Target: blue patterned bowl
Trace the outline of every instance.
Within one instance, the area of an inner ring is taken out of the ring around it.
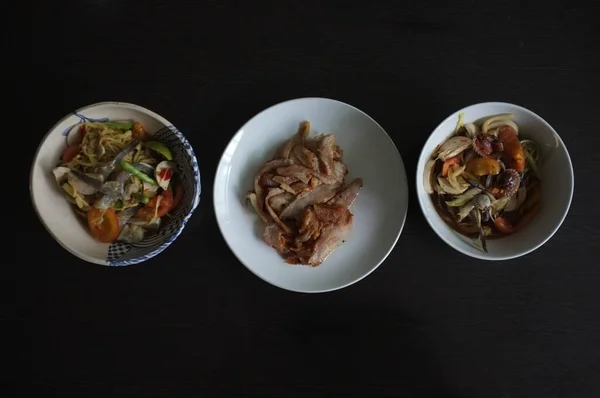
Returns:
[[[44,226],[57,242],[74,255],[86,261],[102,265],[117,266],[126,266],[142,262],[155,256],[167,248],[180,234],[200,201],[201,185],[199,167],[192,147],[183,135],[169,122],[158,114],[137,105],[118,102],[101,102],[81,108],[66,116],[53,126],[43,139],[34,157],[30,177],[30,189],[33,205]],[[91,121],[125,120],[126,119],[138,120],[153,137],[167,145],[173,153],[173,160],[177,165],[184,191],[183,199],[180,204],[161,227],[158,233],[138,243],[119,242],[108,244],[100,243],[92,237],[85,222],[78,216],[64,197],[51,172],[56,165],[70,135],[82,122]]]

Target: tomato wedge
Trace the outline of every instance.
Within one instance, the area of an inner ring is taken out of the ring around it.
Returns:
[[[171,208],[171,210],[176,208],[181,202],[183,197],[183,187],[179,184],[174,187],[174,196]]]
[[[539,213],[540,207],[540,202],[536,202],[532,207],[532,208],[519,219],[514,226],[504,217],[497,217],[493,224],[496,229],[500,232],[504,234],[511,234],[517,232],[521,230]]]
[[[116,241],[120,233],[120,226],[117,215],[111,207],[105,211],[103,211],[92,206],[88,212],[88,226],[94,238],[103,243],[110,243]]]
[[[78,154],[79,150],[79,146],[78,144],[74,144],[69,146],[64,150],[61,159],[64,163],[68,163],[69,162]]]
[[[137,218],[146,220],[150,221],[154,217],[156,208],[156,215],[159,217],[163,217],[171,209],[173,202],[173,194],[170,187],[159,195],[155,196],[146,206],[138,210],[136,214]],[[159,203],[158,197],[161,198]]]
[[[504,217],[500,216],[495,219],[493,223],[494,226],[500,233],[505,234],[511,234],[515,231],[511,223]]]

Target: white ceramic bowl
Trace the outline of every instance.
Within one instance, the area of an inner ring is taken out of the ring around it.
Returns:
[[[323,98],[302,98],[284,102],[268,108],[251,119],[236,133],[224,151],[216,172],[214,190],[214,206],[218,224],[227,244],[240,261],[257,276],[274,285],[287,290],[312,293],[330,291],[347,286],[365,277],[381,264],[395,245],[404,225],[408,202],[408,190],[405,169],[397,148],[381,126],[360,110],[342,102]],[[344,150],[344,161],[349,170],[347,181],[361,176],[365,184],[351,210],[355,218],[352,232],[345,242],[318,267],[286,264],[279,254],[262,240],[264,225],[252,209],[245,204],[244,197],[252,189],[254,176],[265,161],[270,160],[278,147],[296,133],[299,123],[306,120],[311,122],[312,135],[323,132],[336,134],[336,143]]]
[[[50,129],[39,146],[33,161],[30,177],[30,189],[33,205],[42,223],[57,242],[74,255],[86,261],[103,265],[122,266],[140,263],[160,253],[174,241],[181,232],[199,202],[201,189],[199,167],[192,148],[183,135],[169,122],[158,114],[137,105],[119,102],[101,102],[81,108],[66,116]],[[147,131],[170,148],[179,171],[184,190],[183,200],[166,224],[162,225],[159,233],[138,243],[132,244],[121,242],[106,244],[96,241],[90,234],[86,226],[75,213],[71,206],[65,199],[55,181],[52,171],[56,165],[65,147],[68,133],[73,129],[77,129],[79,124],[88,121],[126,120],[131,119],[140,121]]]
[[[549,240],[560,227],[570,208],[574,187],[574,178],[572,164],[567,149],[557,133],[543,118],[529,110],[513,104],[498,102],[487,102],[469,106],[454,113],[437,126],[426,142],[420,155],[416,175],[416,185],[419,204],[428,223],[441,239],[456,250],[471,257],[487,260],[506,260],[525,255],[537,249]],[[480,251],[469,238],[457,233],[443,221],[435,209],[431,198],[425,191],[423,185],[423,173],[425,164],[436,147],[453,133],[460,113],[464,113],[464,122],[466,123],[497,114],[510,113],[514,114],[514,120],[519,126],[519,137],[533,139],[539,144],[542,163],[540,171],[542,178],[542,197],[540,213],[521,231],[509,236],[488,241],[488,253]]]

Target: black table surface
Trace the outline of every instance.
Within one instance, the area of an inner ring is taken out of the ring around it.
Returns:
[[[45,396],[154,397],[596,397],[600,396],[600,207],[599,203],[600,133],[598,127],[600,30],[597,23],[598,2],[517,1],[449,3],[441,1],[331,2],[132,1],[82,0],[37,3],[32,10],[32,75],[27,90],[32,138],[26,142],[23,188],[35,149],[46,131],[67,113],[88,104],[112,99],[142,105],[166,117],[188,137],[198,156],[203,184],[201,203],[182,235],[162,254],[142,264],[118,269],[89,264],[69,254],[47,233],[28,204],[25,213],[28,239],[18,239],[17,310],[23,325],[27,385],[44,390]],[[214,172],[223,149],[242,124],[266,107],[288,99],[312,96],[335,98],[364,110],[384,127],[401,151],[410,184],[409,212],[403,233],[389,258],[370,276],[346,289],[324,294],[298,294],[276,288],[255,277],[231,254],[216,225],[212,199]],[[448,115],[469,104],[491,100],[516,103],[539,113],[558,131],[570,152],[577,184],[571,209],[562,227],[546,245],[521,259],[491,263],[465,257],[441,241],[424,220],[415,196],[414,177],[418,153],[433,128]]]

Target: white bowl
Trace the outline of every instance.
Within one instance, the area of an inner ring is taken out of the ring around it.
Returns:
[[[236,133],[224,151],[216,172],[214,190],[214,205],[217,221],[225,240],[234,254],[254,274],[275,286],[292,291],[312,293],[329,291],[345,287],[365,277],[381,264],[397,242],[405,221],[408,202],[408,186],[403,162],[394,144],[382,127],[362,111],[345,103],[325,98],[301,98],[274,105],[255,116]],[[336,134],[336,142],[344,150],[344,160],[349,170],[347,182],[356,177],[363,177],[364,185],[352,209],[355,218],[352,232],[345,242],[318,267],[286,264],[279,254],[262,239],[264,224],[245,203],[244,197],[252,189],[254,176],[262,164],[271,158],[277,149],[297,131],[299,123],[306,120],[310,121],[313,134],[325,132]]]
[[[81,108],[66,116],[50,129],[40,144],[34,157],[30,177],[30,189],[33,205],[44,226],[57,242],[74,255],[88,262],[105,265],[124,266],[139,263],[157,255],[172,243],[180,234],[199,202],[201,189],[199,167],[192,148],[183,135],[168,121],[156,113],[137,105],[119,102],[101,102]],[[79,218],[66,200],[56,183],[52,172],[65,148],[68,133],[73,129],[77,129],[79,124],[88,121],[125,120],[130,119],[139,121],[151,135],[165,143],[171,150],[180,175],[184,190],[182,202],[156,235],[134,244],[119,242],[108,244],[98,242],[91,236],[85,224]]]
[[[517,105],[499,102],[487,102],[469,106],[454,113],[437,126],[426,142],[419,157],[416,175],[416,185],[419,204],[428,223],[441,239],[459,252],[472,257],[485,260],[506,260],[525,255],[537,249],[549,240],[560,227],[570,208],[574,187],[574,178],[572,164],[567,149],[557,133],[543,118],[529,110]],[[540,213],[522,230],[512,235],[487,241],[488,253],[483,252],[468,238],[456,232],[444,222],[435,209],[431,198],[425,191],[423,185],[424,166],[436,147],[453,133],[460,113],[464,113],[464,122],[467,123],[496,114],[509,113],[514,114],[514,120],[519,126],[519,137],[536,140],[540,147],[540,157],[543,161],[540,170],[542,178],[542,197]]]

